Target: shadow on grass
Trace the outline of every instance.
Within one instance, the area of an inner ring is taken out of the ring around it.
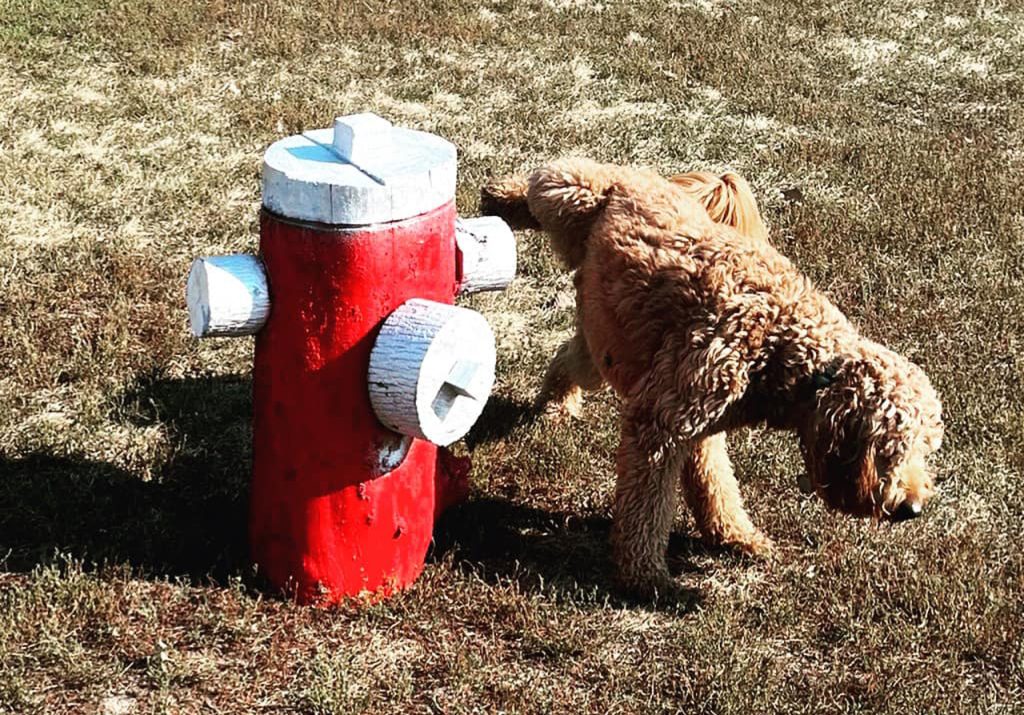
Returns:
[[[223,582],[230,576],[248,572],[246,528],[251,457],[251,380],[247,377],[215,377],[185,380],[145,379],[118,398],[113,411],[121,422],[139,427],[161,425],[170,435],[172,454],[150,482],[106,462],[41,454],[0,461],[0,562],[8,570],[27,570],[52,561],[58,552],[91,563],[126,563],[146,574]],[[492,583],[516,579],[531,589],[597,602],[631,603],[615,591],[608,547],[609,519],[548,512],[502,499],[476,498],[449,510],[436,527],[432,560],[451,555],[458,566],[474,570]],[[502,438],[534,417],[532,407],[500,398],[491,401],[470,442],[470,446]],[[675,535],[669,550],[675,564],[701,548],[692,540]],[[677,611],[679,604],[665,603]]]
[[[609,540],[611,524],[608,518],[596,515],[583,517],[566,513],[545,511],[502,499],[477,498],[448,510],[438,522],[430,558],[440,560],[450,557],[456,565],[474,573],[489,583],[516,581],[528,591],[541,592],[581,603],[625,605],[677,612],[688,610],[700,600],[698,594],[684,589],[678,594],[671,594],[655,603],[635,600],[620,591],[613,580],[614,568],[611,562]],[[689,557],[705,550],[698,539],[673,533],[669,546],[669,565],[674,575],[684,577],[695,570]]]
[[[473,449],[478,445],[496,441],[506,438],[517,428],[531,424],[539,417],[540,411],[531,404],[510,399],[500,395],[491,395],[479,419],[464,439],[468,448]]]
[[[119,419],[138,426],[162,425],[170,434],[172,447],[169,459],[150,482],[104,462],[39,454],[13,460],[0,460],[0,557],[7,569],[24,570],[51,561],[57,551],[91,563],[128,563],[145,573],[220,581],[246,567],[246,524],[250,462],[251,381],[247,378],[215,377],[186,380],[144,380],[120,397],[114,409]]]

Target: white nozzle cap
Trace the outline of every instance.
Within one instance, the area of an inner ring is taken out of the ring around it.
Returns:
[[[456,240],[462,263],[462,282],[459,289],[461,294],[505,289],[516,276],[517,258],[515,237],[509,226],[501,218],[490,216],[469,219],[459,218],[456,224]]]
[[[262,262],[258,257],[244,254],[205,257],[194,260],[187,281],[186,296],[192,333],[197,337],[219,337],[253,335],[263,327],[270,313],[270,299],[267,279]]]
[[[413,298],[395,310],[384,322],[370,355],[368,382],[371,404],[381,422],[395,432],[446,446],[465,435],[480,416],[494,383],[496,354],[494,336],[485,318],[474,310]]]

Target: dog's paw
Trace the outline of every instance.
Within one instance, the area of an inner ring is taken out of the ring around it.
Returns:
[[[771,539],[758,530],[728,533],[715,532],[703,534],[702,540],[706,546],[712,549],[723,549],[744,555],[753,558],[769,559],[775,554],[775,546]]]
[[[767,559],[772,558],[776,552],[774,544],[772,540],[760,531],[755,531],[754,533],[738,538],[726,541],[723,545],[733,549],[740,553],[754,558]]]
[[[538,396],[535,402],[535,408],[548,420],[556,424],[580,418],[582,414],[583,397],[582,391],[578,388],[559,398],[555,398],[543,392]]]
[[[701,596],[700,592],[684,585],[679,581],[665,574],[657,577],[647,578],[635,578],[625,579],[620,577],[618,583],[621,590],[629,599],[637,603],[651,604],[663,608],[670,608],[684,610],[690,610],[699,603]]]

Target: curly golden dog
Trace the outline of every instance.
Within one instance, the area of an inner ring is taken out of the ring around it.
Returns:
[[[555,356],[541,392],[544,399],[573,403],[580,388],[591,389],[607,381],[622,399],[621,432],[613,513],[612,547],[620,581],[631,591],[648,597],[676,589],[664,559],[680,486],[705,541],[757,554],[769,553],[772,544],[747,517],[726,450],[726,432],[744,426],[763,424],[796,432],[813,489],[832,507],[852,515],[899,521],[918,516],[934,487],[925,459],[940,446],[943,431],[940,400],[921,368],[865,336],[769,242],[748,186],[703,174],[669,180],[645,171],[571,158],[545,166],[526,178],[508,178],[484,188],[484,205],[519,226],[539,226],[549,234],[553,249],[576,275],[578,331]]]

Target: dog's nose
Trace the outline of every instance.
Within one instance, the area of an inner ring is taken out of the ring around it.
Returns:
[[[891,513],[891,521],[896,522],[901,522],[916,518],[922,514],[922,506],[921,502],[914,500],[905,500]]]

